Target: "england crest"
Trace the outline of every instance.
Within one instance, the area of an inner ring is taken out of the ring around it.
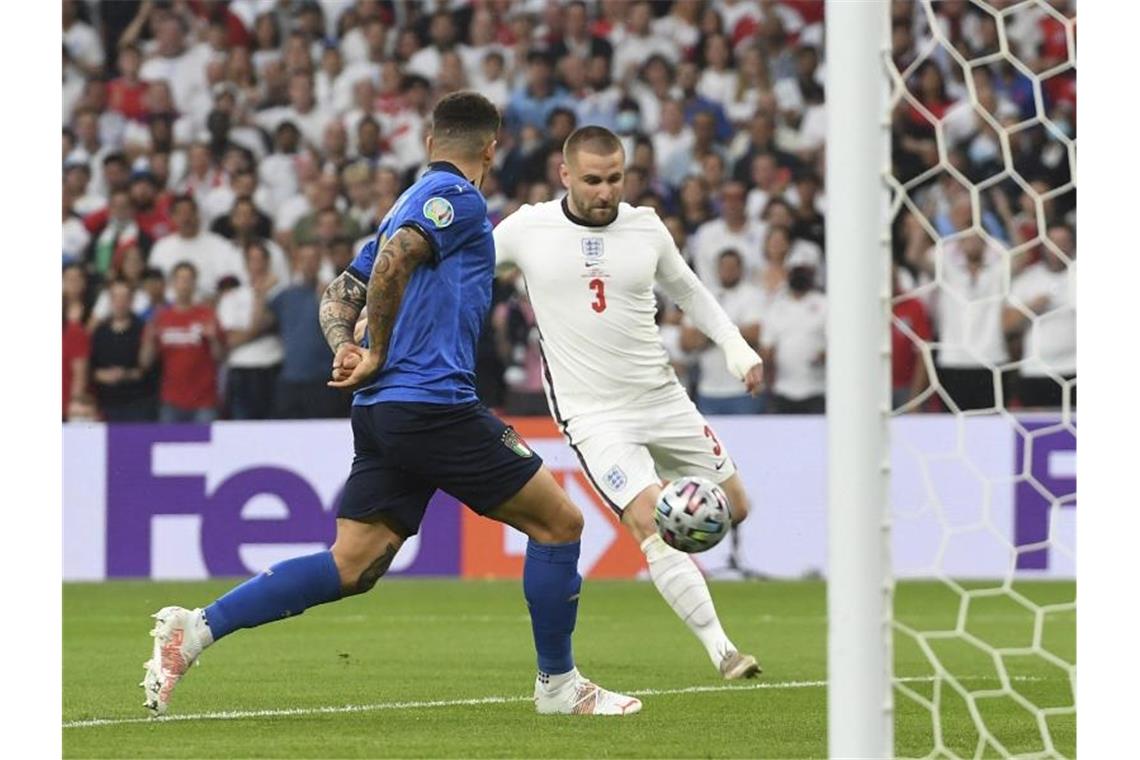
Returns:
[[[604,257],[604,239],[600,237],[587,237],[581,239],[581,246],[584,257],[588,260],[595,260]]]
[[[619,466],[615,465],[604,474],[603,478],[608,486],[615,491],[620,491],[627,485],[627,476]]]

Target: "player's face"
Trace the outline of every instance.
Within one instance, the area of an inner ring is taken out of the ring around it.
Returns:
[[[570,165],[563,165],[561,171],[562,181],[568,192],[570,204],[575,214],[594,224],[609,224],[617,217],[618,205],[623,196],[625,178],[623,153],[619,151],[606,155],[580,151],[571,160]]]

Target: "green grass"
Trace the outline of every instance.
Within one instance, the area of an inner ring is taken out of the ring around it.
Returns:
[[[613,689],[675,691],[697,686],[732,690],[645,694],[642,714],[617,720],[535,715],[529,701],[535,664],[520,583],[390,580],[372,592],[258,630],[238,632],[208,652],[177,689],[171,715],[292,710],[288,715],[241,715],[228,720],[203,719],[133,722],[63,728],[63,750],[66,757],[764,757],[797,758],[826,756],[826,645],[825,586],[819,582],[712,583],[721,619],[739,647],[760,657],[766,671],[759,681],[730,685],[721,681],[698,644],[647,583],[592,581],[585,588],[575,642],[576,659],[585,673]],[[228,582],[65,584],[63,722],[143,718],[139,682],[149,651],[149,613],[166,604],[203,605],[230,586]],[[973,757],[979,738],[964,699],[947,684],[937,686],[928,678],[934,671],[913,639],[896,635],[897,671],[914,691],[930,699],[939,688],[944,747]],[[900,586],[896,607],[900,621],[926,632],[954,626],[960,598],[933,583]],[[989,732],[1011,752],[1030,752],[1044,748],[1035,723],[1022,707],[1007,697],[976,700]],[[1040,706],[1072,704],[1066,672],[1037,657],[1004,658],[1014,687]],[[937,655],[971,694],[999,684],[991,656],[959,641],[932,642]],[[994,646],[1014,646],[1023,638],[1025,618],[1018,610],[972,601],[966,629]],[[896,748],[902,755],[925,756],[934,748],[931,710],[897,692]],[[1046,615],[1043,645],[1070,662],[1074,645],[1075,613],[1060,611]],[[1040,605],[1073,599],[1074,584],[1033,584],[1020,590]],[[1074,719],[1065,716],[1048,721],[1058,751],[1073,755]],[[392,703],[475,699],[505,696],[513,701],[472,705],[391,707]],[[390,705],[351,712],[317,712],[347,705]]]

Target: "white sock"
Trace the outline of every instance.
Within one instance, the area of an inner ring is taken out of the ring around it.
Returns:
[[[680,618],[701,641],[714,665],[718,667],[726,654],[735,649],[719,622],[704,576],[690,556],[667,545],[658,534],[654,533],[639,545],[647,560],[650,575],[660,594]]]
[[[199,608],[194,610],[193,618],[195,631],[198,635],[204,649],[214,643],[212,632],[205,617],[205,613],[203,609]]]
[[[544,673],[540,671],[538,675],[538,679],[542,689],[548,693],[557,691],[564,685],[574,679],[577,674],[577,669],[576,667],[565,673],[553,675]]]

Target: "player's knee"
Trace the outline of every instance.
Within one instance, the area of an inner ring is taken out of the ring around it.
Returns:
[[[656,525],[654,517],[654,511],[655,497],[638,497],[625,510],[622,515],[622,522],[633,537],[639,544],[656,532]]]
[[[342,593],[346,596],[364,593],[372,589],[389,568],[399,547],[399,543],[393,542],[385,546],[378,556],[373,552],[339,550],[335,544],[332,551],[340,580]]]
[[[563,505],[557,510],[554,517],[549,523],[547,527],[550,534],[550,543],[567,543],[580,540],[584,526],[584,518],[581,511],[571,502],[567,499]]]
[[[729,502],[733,525],[741,523],[748,517],[750,510],[750,501],[746,493],[743,488],[737,488],[726,492],[726,494],[729,498]]]
[[[517,526],[521,529],[533,540],[539,543],[568,543],[580,540],[584,524],[582,513],[569,499],[564,496],[550,508]]]

